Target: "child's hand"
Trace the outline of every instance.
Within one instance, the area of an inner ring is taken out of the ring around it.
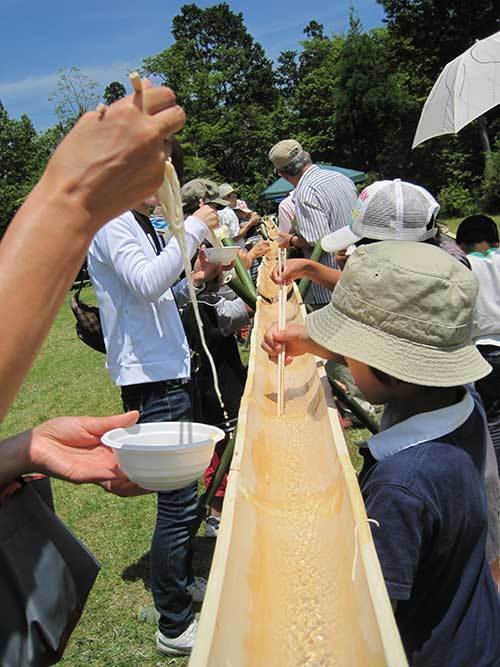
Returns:
[[[274,282],[279,285],[289,285],[293,281],[305,277],[310,261],[311,260],[299,258],[301,259],[287,259],[285,267],[280,276],[277,265],[272,273],[271,277]]]
[[[291,324],[283,331],[279,331],[276,324],[268,329],[264,336],[261,347],[267,353],[270,360],[277,364],[278,355],[281,351],[284,343],[286,352],[285,359],[285,365],[292,363],[294,357],[302,355],[310,351],[310,342],[305,325]]]
[[[198,256],[194,265],[192,276],[193,281],[196,287],[200,286],[204,283],[208,282],[216,278],[224,270],[221,264],[209,262],[206,257],[205,246],[201,245]]]

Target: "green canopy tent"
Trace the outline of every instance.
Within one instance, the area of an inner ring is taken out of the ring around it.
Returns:
[[[293,188],[291,184],[283,178],[280,178],[265,189],[261,194],[264,199],[278,202],[285,198]],[[319,168],[338,172],[348,177],[356,184],[364,182],[366,176],[364,172],[326,164],[318,164]]]

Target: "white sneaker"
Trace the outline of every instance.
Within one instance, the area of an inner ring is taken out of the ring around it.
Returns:
[[[157,649],[160,654],[165,655],[189,655],[193,649],[197,631],[198,623],[194,619],[187,629],[180,635],[174,638],[168,638],[158,629],[156,637],[157,643]]]
[[[194,582],[187,587],[188,592],[191,594],[193,601],[199,603],[203,602],[207,586],[207,580],[201,577],[194,577]]]
[[[210,514],[205,520],[205,537],[210,537],[217,538],[218,534],[218,531],[220,523],[220,517],[215,516]]]

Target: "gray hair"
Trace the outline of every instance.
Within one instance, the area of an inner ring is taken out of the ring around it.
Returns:
[[[279,170],[279,173],[289,176],[295,176],[299,174],[304,168],[312,163],[312,161],[309,152],[303,151],[286,166]]]

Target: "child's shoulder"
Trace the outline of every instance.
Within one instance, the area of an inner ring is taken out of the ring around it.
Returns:
[[[391,488],[418,497],[427,504],[440,505],[442,500],[451,493],[451,489],[462,489],[464,493],[473,484],[479,480],[478,472],[469,454],[461,447],[446,442],[430,441],[404,449],[384,460],[376,461],[363,479],[363,493],[368,494],[372,490],[381,487]]]

